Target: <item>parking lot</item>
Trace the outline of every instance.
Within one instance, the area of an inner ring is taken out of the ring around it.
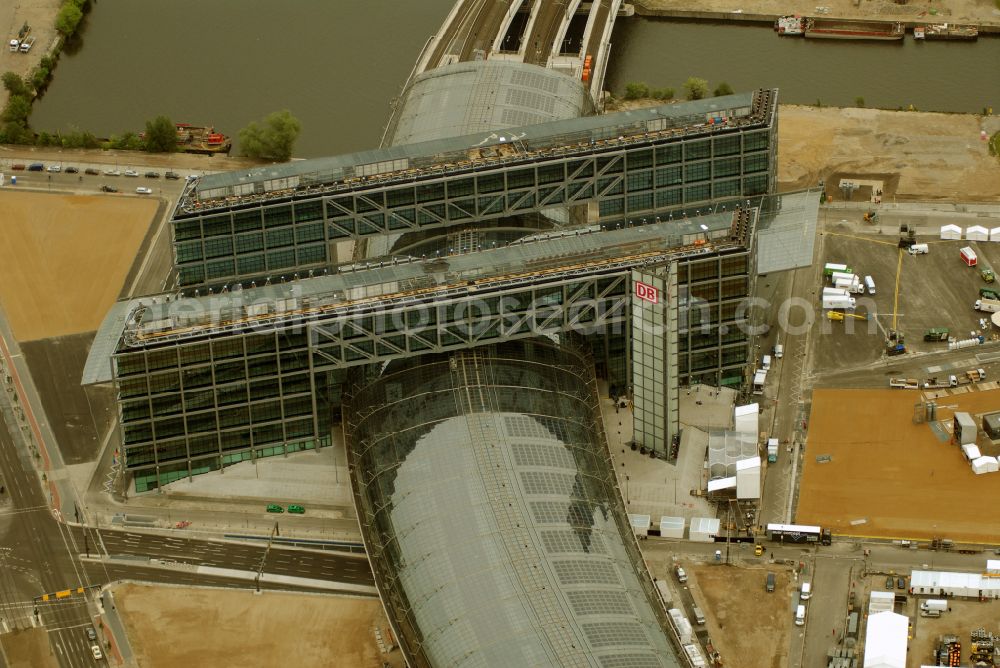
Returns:
[[[965,266],[959,258],[959,249],[968,245],[976,249],[981,265],[1000,268],[1000,245],[986,242],[946,241],[918,238],[919,242],[929,244],[929,253],[916,256],[897,250],[897,233],[885,234],[859,233],[851,226],[833,224],[823,238],[823,252],[815,270],[815,300],[818,305],[824,283],[821,277],[823,264],[832,262],[846,264],[861,278],[872,276],[876,286],[876,294],[855,295],[857,302],[856,315],[871,315],[876,321],[846,318],[843,322],[830,322],[818,307],[811,352],[812,370],[816,373],[870,364],[883,358],[886,334],[892,328],[894,304],[896,311],[896,329],[904,334],[908,352],[922,352],[948,349],[945,342],[923,342],[924,331],[936,327],[947,327],[954,338],[962,339],[981,333],[989,339],[993,336],[990,324],[983,330],[979,319],[990,315],[974,311],[973,304],[979,297],[979,288],[986,287],[978,270]],[[897,265],[899,269],[898,301],[894,296]]]

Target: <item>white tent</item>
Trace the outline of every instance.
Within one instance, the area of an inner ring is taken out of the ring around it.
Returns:
[[[910,589],[915,594],[925,594],[933,596],[943,596],[948,595],[955,596],[978,597],[982,596],[991,599],[1000,598],[1000,578],[992,577],[984,577],[977,573],[965,573],[913,570],[911,574]]]
[[[758,433],[759,407],[757,403],[747,405],[734,407],[734,431],[751,434],[756,438]]]
[[[987,472],[995,472],[1000,471],[1000,464],[996,457],[988,456],[984,456],[980,459],[984,459],[987,466]]]
[[[736,466],[737,472],[736,479],[737,499],[759,499],[761,492],[761,458],[757,456],[747,459],[737,461]]]
[[[995,227],[990,229],[990,241],[996,242],[1000,242],[1000,227]]]
[[[662,516],[660,520],[660,533],[661,537],[683,539],[685,526],[685,519],[682,517],[668,516]]]
[[[707,491],[711,493],[714,492],[718,492],[727,489],[735,489],[737,485],[737,480],[736,476],[729,476],[731,477],[719,478],[714,480],[710,480],[707,485]]]
[[[977,445],[973,443],[968,443],[961,446],[963,451],[963,453],[970,462],[979,458],[982,456],[980,451]]]
[[[719,518],[695,517],[690,520],[690,530],[689,537],[691,541],[704,542],[714,542],[714,537],[719,534],[720,522]]]
[[[978,475],[986,473],[990,471],[987,457],[980,457],[971,461],[971,466],[974,473]]]
[[[962,238],[962,230],[959,226],[952,224],[948,224],[940,227],[940,238],[945,239],[958,240]]]
[[[1000,560],[990,559],[986,563],[986,573],[993,575],[1000,575]]]
[[[983,226],[976,225],[966,228],[965,239],[972,241],[985,241],[989,240],[989,230]]]
[[[651,525],[651,518],[649,515],[635,514],[629,514],[628,516],[635,535],[640,536],[648,536],[648,531]]]
[[[867,622],[865,641],[864,668],[906,668],[906,662],[908,631],[908,617],[889,611],[870,615]]]
[[[885,591],[871,591],[868,612],[870,615],[880,612],[893,610],[894,602],[894,593]]]

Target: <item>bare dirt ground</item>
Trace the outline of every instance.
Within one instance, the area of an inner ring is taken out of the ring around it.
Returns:
[[[117,296],[158,207],[158,200],[123,196],[85,196],[13,191],[0,189],[0,258],[0,297],[19,342],[96,330]]]
[[[680,6],[673,0],[633,0],[639,14],[653,14],[686,11],[778,15],[797,14],[811,16],[819,15],[842,18],[895,20],[899,21],[972,23],[980,25],[1000,25],[1000,10],[992,0],[950,0],[946,3],[936,0],[914,0],[901,4],[888,0],[823,0],[819,2],[815,0],[687,0]],[[825,12],[817,12],[817,7],[826,8]]]
[[[952,611],[944,613],[938,618],[926,618],[913,615],[914,625],[914,638],[910,641],[907,656],[907,668],[919,668],[923,665],[933,665],[932,652],[938,644],[941,635],[956,635],[962,645],[962,665],[969,665],[970,651],[970,632],[975,629],[984,628],[995,635],[1000,634],[1000,625],[997,621],[1000,617],[1000,602],[996,601],[981,602],[969,600],[952,599],[948,602]]]
[[[721,655],[725,665],[741,668],[780,668],[787,666],[792,618],[787,604],[794,588],[787,567],[772,566],[756,568],[685,565],[689,578],[689,585],[696,601],[705,613],[709,634]],[[765,593],[765,577],[769,570],[776,573],[776,591],[771,594]]]
[[[942,199],[957,201],[997,201],[1000,197],[1000,161],[988,153],[988,142],[980,139],[980,131],[985,130],[988,136],[1000,130],[1000,117],[851,108],[822,108],[781,104],[779,112],[779,148],[778,173],[779,189],[788,190],[809,186],[836,173],[898,175],[895,192],[898,201]]]
[[[48,631],[42,627],[33,629],[21,630],[0,635],[0,643],[9,668],[56,668],[58,663],[51,650],[48,640]]]
[[[913,424],[912,415],[919,393],[894,390],[816,390],[813,394],[808,443],[805,453],[796,523],[830,526],[835,534],[922,539],[945,535],[957,541],[992,542],[1000,532],[1000,515],[980,512],[983,499],[1000,496],[1000,474],[975,475],[956,445],[939,440],[928,424]],[[975,414],[994,410],[1000,401],[1000,389],[952,394],[946,401],[940,400],[939,420],[950,424],[953,410],[963,410]],[[832,461],[821,465],[815,461],[819,455],[831,455]],[[865,520],[852,526],[851,521]]]
[[[293,664],[301,668],[339,666],[380,668],[384,660],[394,667],[403,666],[399,650],[382,655],[375,641],[374,628],[381,629],[383,639],[389,637],[387,624],[378,599],[265,592],[259,596],[249,591],[171,587],[125,584],[115,588],[114,595],[128,632],[129,640],[140,668],[175,668],[179,666],[233,666],[266,668]]]
[[[21,0],[0,3],[0,27],[4,31],[0,37],[3,42],[0,49],[0,72],[12,71],[26,77],[55,44],[57,36],[55,28],[55,21],[62,0]],[[30,34],[35,37],[35,42],[28,54],[10,52],[8,46],[9,41],[18,37],[19,31],[26,22],[31,29]],[[7,103],[7,90],[0,88],[0,108]]]
[[[984,129],[989,137],[1000,130],[1000,116],[984,116],[870,109],[779,105],[778,191],[795,190],[816,185],[821,179],[831,183],[836,174],[847,174],[856,178],[878,178],[888,183],[897,201],[947,200],[961,202],[1000,201],[1000,159],[989,155],[988,143],[979,137]],[[663,104],[657,100],[616,101],[608,111],[633,109]]]

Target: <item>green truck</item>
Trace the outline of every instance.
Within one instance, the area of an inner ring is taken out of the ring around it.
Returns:
[[[924,335],[924,341],[947,341],[949,337],[949,328],[933,328],[926,331]]]

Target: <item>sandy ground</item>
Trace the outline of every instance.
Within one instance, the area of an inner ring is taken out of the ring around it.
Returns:
[[[835,534],[923,539],[937,536],[972,542],[993,542],[1000,533],[1000,514],[981,512],[983,499],[1000,496],[1000,474],[974,475],[957,446],[937,439],[929,424],[913,424],[912,415],[919,393],[896,390],[814,390],[796,523],[832,527]],[[965,410],[977,414],[994,410],[1000,405],[1000,389],[954,394],[938,401],[938,418],[950,425],[953,410]],[[821,465],[815,461],[819,455],[831,455],[832,461]],[[988,454],[995,454],[995,448],[987,448]]]
[[[947,200],[961,202],[1000,201],[1000,160],[989,155],[987,142],[979,137],[984,129],[989,137],[1000,130],[1000,117],[870,109],[779,105],[778,184],[780,192],[815,186],[822,179],[832,184],[834,175],[849,175],[855,178],[878,178],[890,184],[897,201]],[[609,107],[608,111],[632,109],[663,104],[657,100],[619,101]]]
[[[724,665],[736,668],[781,668],[787,665],[792,617],[789,613],[788,602],[794,588],[787,567],[750,568],[686,565],[691,591],[706,615],[706,626],[722,657]],[[765,580],[768,570],[776,573],[776,591],[771,594],[765,593]]]
[[[51,650],[48,639],[48,631],[43,628],[34,628],[35,629],[22,630],[0,635],[0,643],[9,668],[56,668],[59,664]]]
[[[854,108],[822,108],[781,104],[779,112],[779,151],[778,178],[780,190],[810,186],[837,172],[848,172],[854,175],[881,174],[891,178],[898,175],[895,193],[898,201],[941,199],[956,201],[997,201],[1000,197],[1000,161],[989,155],[987,142],[980,139],[980,131],[985,130],[989,135],[1000,130],[1000,116],[984,117],[972,115],[890,111]]]
[[[990,24],[1000,24],[1000,11],[992,0],[948,0],[947,4],[939,0],[913,0],[900,4],[890,0],[687,0],[681,4],[673,0],[633,0],[639,14],[686,11],[779,15],[799,14],[810,16],[826,16],[843,18],[968,23],[983,25]],[[826,11],[816,11],[819,7]]]
[[[87,196],[23,192],[2,189],[0,196],[0,297],[18,340],[27,341],[95,330],[120,293],[122,285],[157,209],[160,200],[126,196]]]
[[[0,3],[0,27],[3,31],[0,52],[0,72],[12,71],[22,76],[27,76],[56,43],[55,19],[62,0],[19,0]],[[17,37],[25,22],[31,27],[30,35],[35,36],[35,42],[28,54],[10,52],[8,46],[9,40]],[[0,108],[7,103],[7,91],[0,86]]]
[[[914,620],[914,637],[909,644],[906,668],[919,668],[923,665],[933,665],[932,652],[937,646],[942,635],[956,635],[962,645],[962,665],[969,665],[970,651],[970,632],[975,629],[984,628],[995,635],[1000,634],[1000,626],[997,622],[1000,617],[1000,601],[979,602],[969,600],[953,599],[949,603],[951,610],[938,618],[928,618],[920,617],[913,613],[910,618]]]
[[[380,627],[384,639],[388,637],[388,628],[379,600],[357,598],[266,592],[258,596],[250,591],[223,590],[124,584],[115,588],[114,595],[140,668],[175,668],[179,666],[233,666],[266,668],[288,665],[291,658],[299,668],[337,666],[379,668],[385,660],[393,666],[402,666],[401,653],[397,650],[381,655],[373,630]]]

